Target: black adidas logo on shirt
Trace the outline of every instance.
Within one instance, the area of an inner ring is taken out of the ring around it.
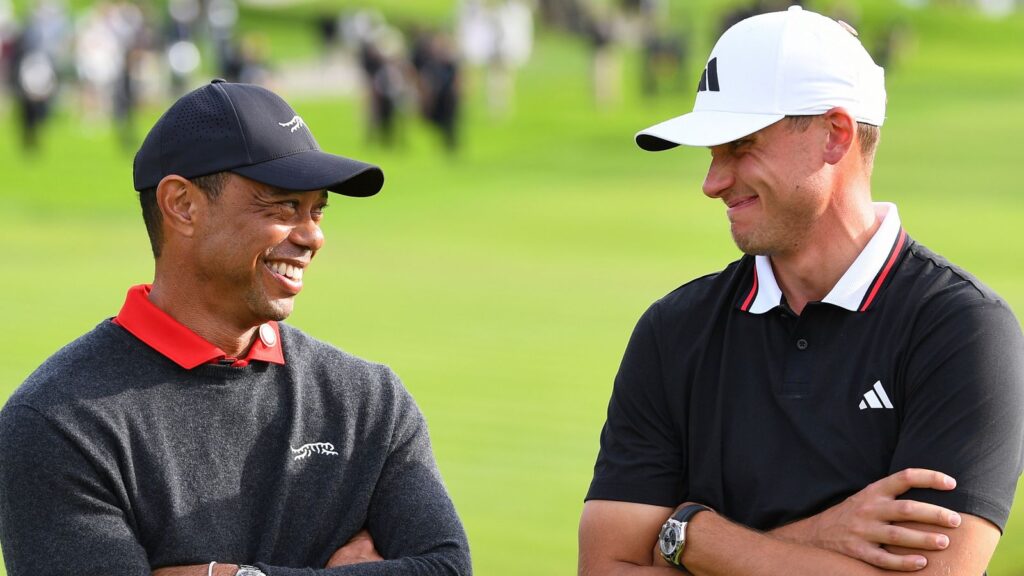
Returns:
[[[701,76],[697,92],[708,91],[718,92],[720,91],[717,67],[717,58],[712,58],[708,63]]]

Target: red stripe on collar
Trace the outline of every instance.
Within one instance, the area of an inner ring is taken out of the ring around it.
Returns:
[[[148,299],[152,285],[142,284],[130,288],[124,304],[114,322],[166,357],[185,369],[192,369],[203,364],[220,362],[228,359],[233,367],[245,367],[252,361],[262,361],[281,365],[285,364],[278,323],[271,321],[266,324],[272,332],[273,338],[256,338],[245,357],[241,359],[228,358],[224,351],[203,338],[159,308]]]
[[[758,290],[758,276],[757,274],[756,261],[753,267],[753,284],[750,292],[743,303],[740,308],[741,311],[748,311],[750,306],[756,295]]]
[[[863,303],[859,309],[860,312],[866,311],[875,298],[879,290],[891,271],[906,241],[907,233],[901,228],[899,235],[890,255],[884,267],[875,280],[870,289]]]

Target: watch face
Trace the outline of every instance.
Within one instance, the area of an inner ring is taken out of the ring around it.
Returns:
[[[262,571],[255,567],[249,566],[241,566],[239,570],[236,572],[235,576],[267,576]]]
[[[681,535],[681,523],[673,519],[669,519],[663,526],[659,538],[659,547],[662,555],[668,559],[673,557],[678,547]]]

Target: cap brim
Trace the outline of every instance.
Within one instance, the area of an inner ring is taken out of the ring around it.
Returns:
[[[669,149],[679,145],[702,147],[715,146],[733,141],[745,137],[774,123],[783,118],[784,114],[749,114],[715,111],[697,111],[670,119],[638,132],[635,137],[636,142],[643,150],[658,151]]]
[[[382,170],[374,165],[316,150],[309,150],[257,164],[231,169],[231,171],[256,181],[287,190],[325,190],[355,197],[369,197],[379,192],[383,185],[384,177]]]

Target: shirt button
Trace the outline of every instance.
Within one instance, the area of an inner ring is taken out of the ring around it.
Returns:
[[[277,335],[270,324],[264,323],[259,327],[259,336],[265,346],[271,348],[275,346],[277,342]]]
[[[796,345],[797,349],[802,351],[807,349],[809,345],[807,340],[801,338],[796,341]]]

